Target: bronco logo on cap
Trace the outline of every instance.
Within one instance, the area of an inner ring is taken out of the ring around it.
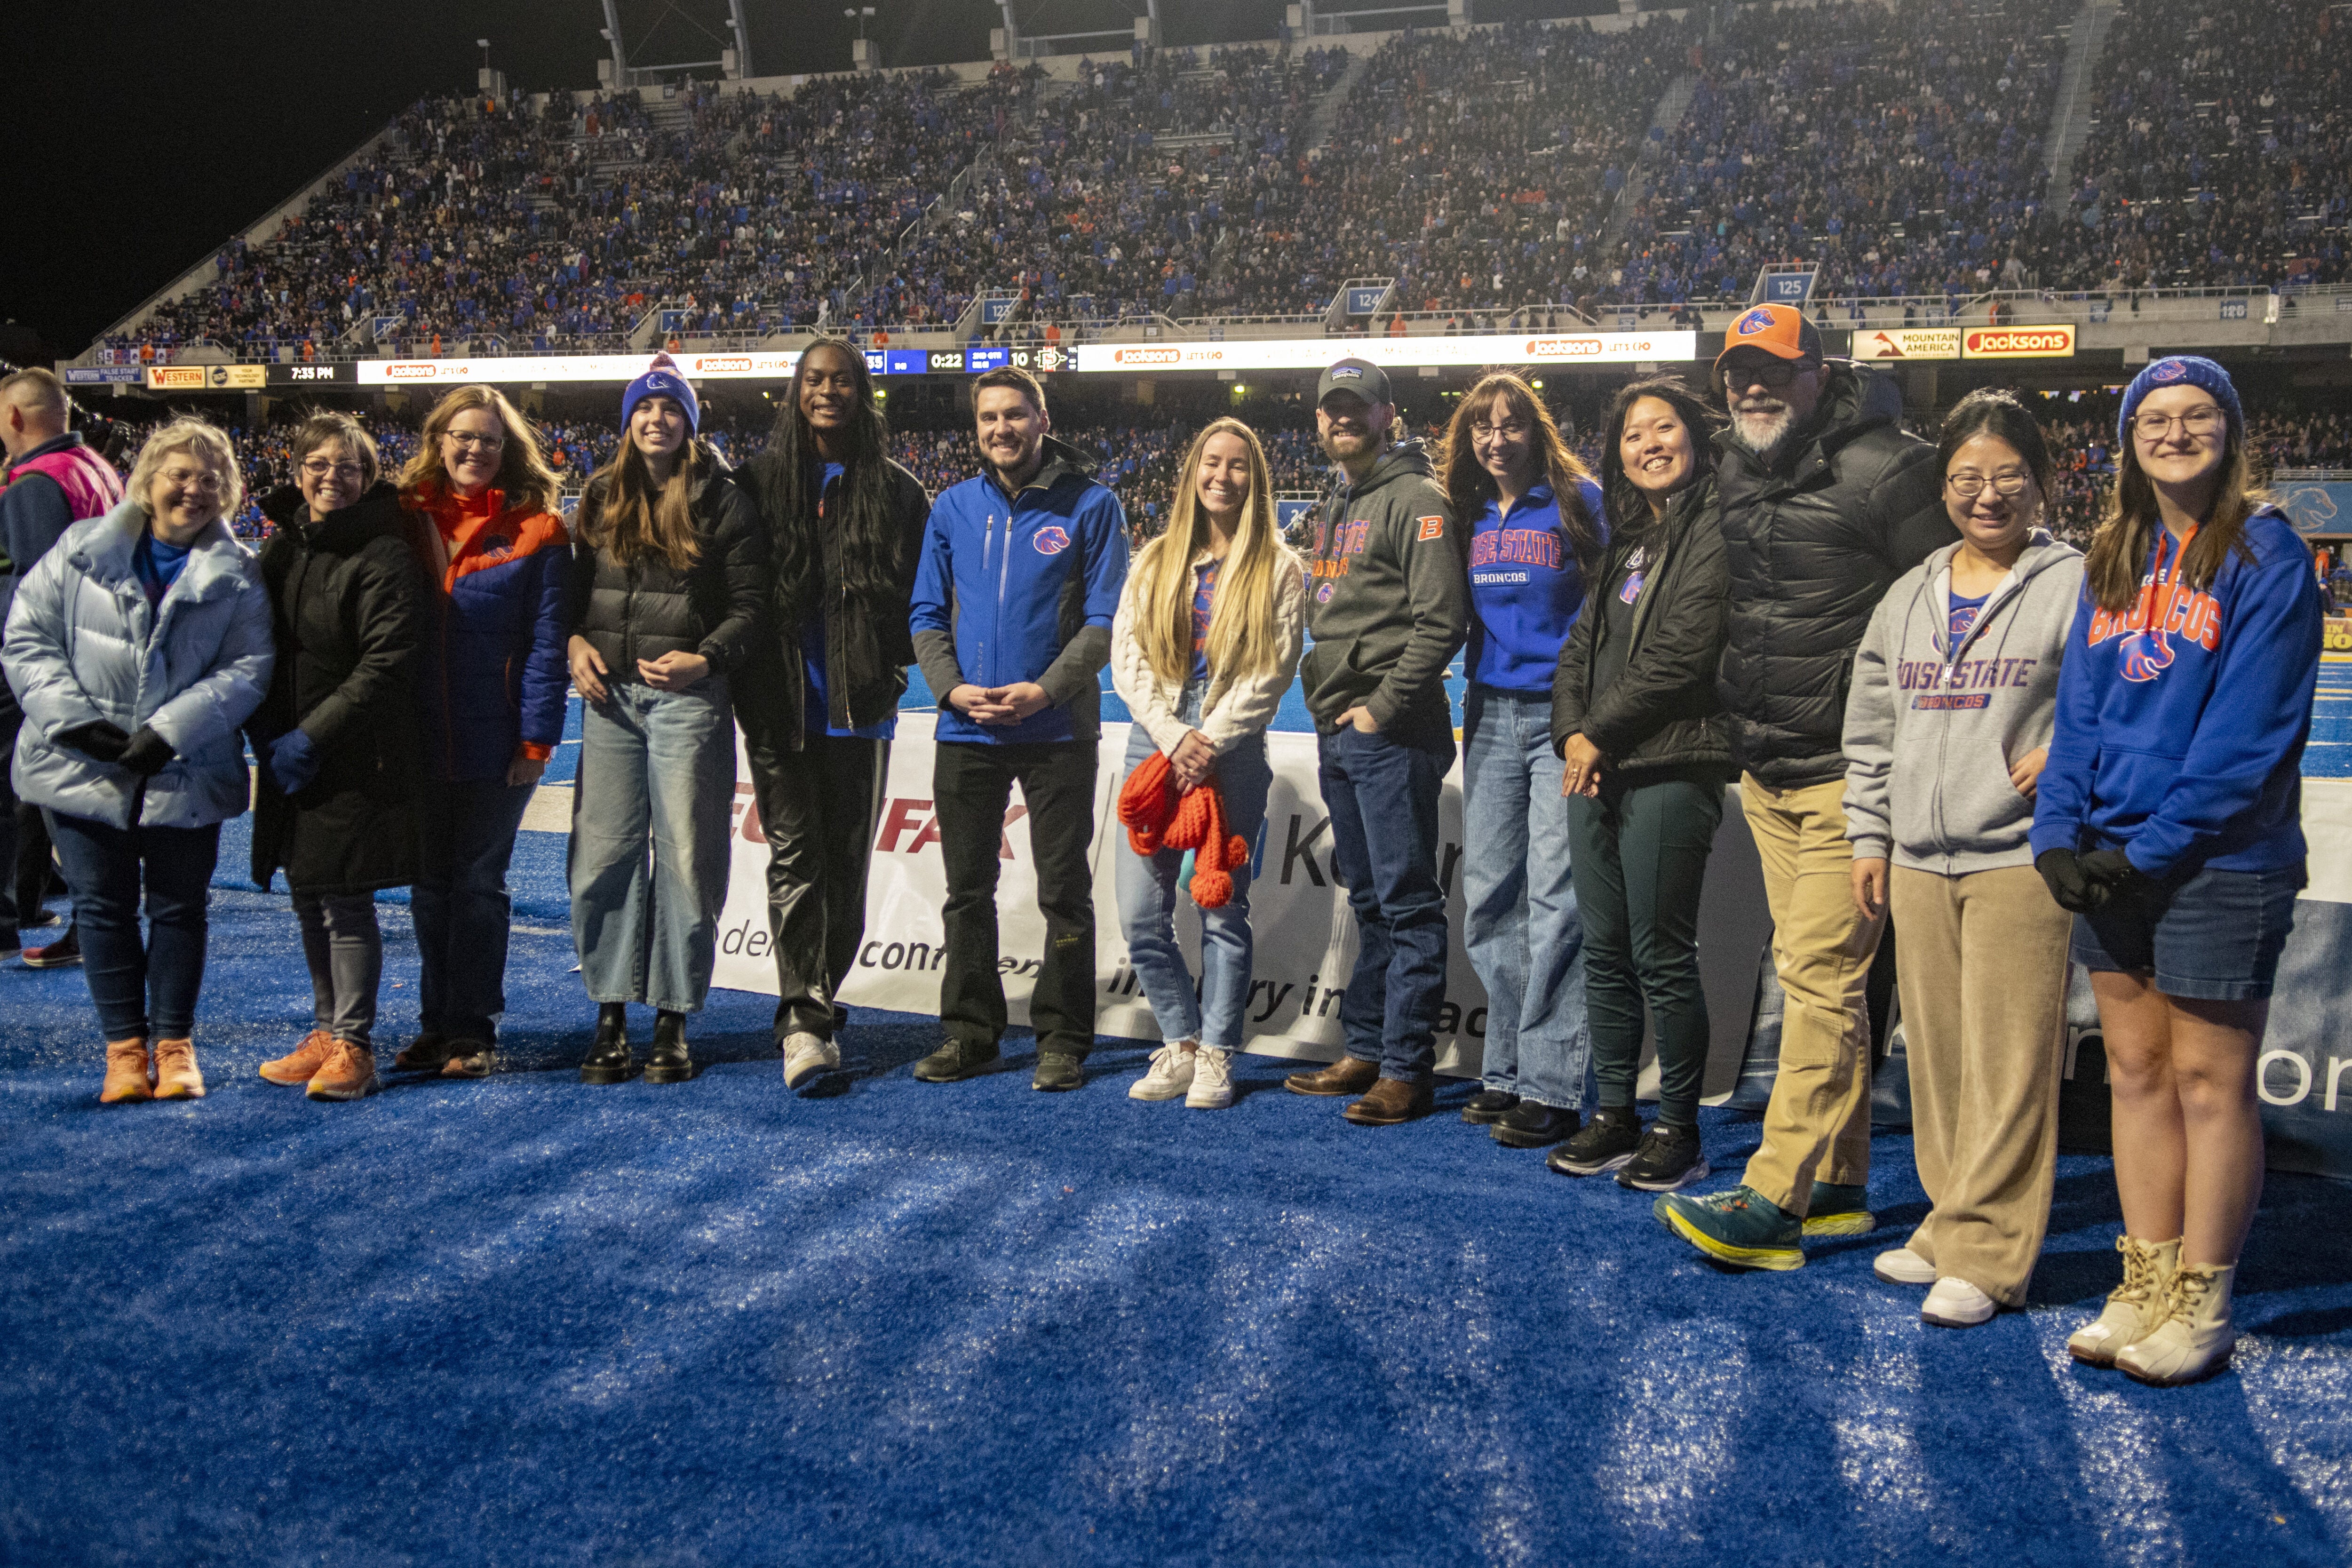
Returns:
[[[1329,379],[1338,380],[1360,378],[1362,372],[1360,367],[1349,365],[1335,366],[1327,373]]]
[[[1775,324],[1775,317],[1768,308],[1759,307],[1743,316],[1736,325],[1735,331],[1740,335],[1749,335],[1769,330]]]
[[[2184,363],[2177,359],[2168,359],[2156,365],[2149,374],[2153,382],[2171,382],[2183,379],[2188,372]]]
[[[1050,556],[1060,552],[1069,547],[1071,541],[1067,532],[1061,526],[1048,525],[1038,530],[1033,540],[1034,547],[1038,553]]]

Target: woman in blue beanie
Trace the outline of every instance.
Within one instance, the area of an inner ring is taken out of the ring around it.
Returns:
[[[650,1002],[657,1010],[646,1082],[683,1081],[693,1074],[683,1020],[707,999],[728,879],[736,754],[728,677],[749,656],[768,593],[767,542],[751,501],[731,481],[725,460],[698,437],[698,405],[692,387],[664,355],[624,393],[624,443],[583,494],[565,616],[572,680],[587,702],[570,851],[572,927],[586,990],[598,1005],[597,1031],[580,1072],[583,1083],[619,1083],[633,1070],[625,1005]]]
[[[2111,1082],[2116,1174],[2124,1215],[2125,1278],[2098,1319],[2069,1339],[2074,1356],[2159,1385],[2191,1382],[2221,1365],[2234,1342],[2231,1309],[2236,1263],[2260,1194],[2264,1166],[2256,1068],[2275,969],[2305,877],[2298,782],[2320,652],[2323,610],[2307,551],[2284,517],[2252,485],[2241,403],[2225,370],[2208,359],[2179,355],[2153,363],[2128,386],[2118,426],[2118,480],[2085,562],[2085,584],[2060,678],[2056,724],[2030,840],[2057,902],[2075,914],[2072,954],[2092,973]]]

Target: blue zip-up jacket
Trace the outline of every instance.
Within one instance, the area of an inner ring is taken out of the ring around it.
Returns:
[[[2207,594],[2176,584],[2178,550],[2159,528],[2165,582],[2144,584],[2127,611],[2104,612],[2085,594],[2077,607],[2059,680],[2054,734],[2038,791],[2031,849],[2122,847],[2134,867],[2155,879],[2202,868],[2254,872],[2297,865],[2306,853],[2300,820],[2300,758],[2308,735],[2325,615],[2308,552],[2282,513],[2266,507],[2249,519],[2242,535],[2255,560],[2231,552]]]
[[[1099,672],[1108,661],[1111,626],[1129,560],[1126,521],[1116,494],[1087,477],[1087,460],[1076,449],[1049,437],[1039,473],[1011,499],[993,477],[983,474],[946,489],[931,504],[911,600],[911,624],[918,660],[941,710],[935,737],[943,742],[1034,743],[1099,737]],[[1052,704],[1016,725],[980,725],[947,706],[947,693],[965,683],[993,689],[1025,681],[1043,686]]]
[[[1533,486],[1504,521],[1498,498],[1489,498],[1473,521],[1469,540],[1469,578],[1473,611],[1465,668],[1471,683],[1500,690],[1549,698],[1561,648],[1578,619],[1586,593],[1580,565],[1561,531],[1559,508],[1549,479]],[[1602,517],[1600,486],[1587,479],[1578,486],[1588,518]]]

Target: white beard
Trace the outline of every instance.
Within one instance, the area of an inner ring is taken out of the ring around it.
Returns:
[[[1732,437],[1742,446],[1759,456],[1769,453],[1785,438],[1795,423],[1792,410],[1784,403],[1774,412],[1734,413],[1731,425]]]

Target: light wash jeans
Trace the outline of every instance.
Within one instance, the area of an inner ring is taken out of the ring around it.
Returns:
[[[636,682],[612,682],[605,705],[586,704],[570,850],[570,884],[574,940],[588,995],[598,1004],[640,1002],[674,1013],[698,1012],[707,997],[715,959],[716,932],[728,885],[736,754],[731,710],[723,678],[713,676],[683,691],[658,691]]]
[[[1571,874],[1569,821],[1561,789],[1564,764],[1550,745],[1550,698],[1472,686],[1465,703],[1465,944],[1488,996],[1482,1072],[1486,1087],[1559,1110],[1580,1110],[1591,1060],[1582,960],[1582,930]]]
[[[1120,921],[1132,962],[1163,1037],[1170,1043],[1192,1038],[1215,1049],[1241,1048],[1245,1011],[1253,985],[1253,934],[1249,921],[1249,866],[1235,873],[1234,895],[1222,908],[1200,910],[1203,973],[1197,992],[1174,931],[1173,918],[1180,902],[1190,903],[1189,889],[1179,882],[1186,851],[1166,848],[1149,858],[1137,854],[1118,826],[1115,882]],[[1216,760],[1215,779],[1226,810],[1227,828],[1256,850],[1272,779],[1265,742],[1262,733],[1241,742]],[[1121,778],[1157,750],[1148,731],[1138,722],[1132,729]],[[1183,721],[1197,727],[1203,690],[1196,682],[1186,687],[1178,710]]]

